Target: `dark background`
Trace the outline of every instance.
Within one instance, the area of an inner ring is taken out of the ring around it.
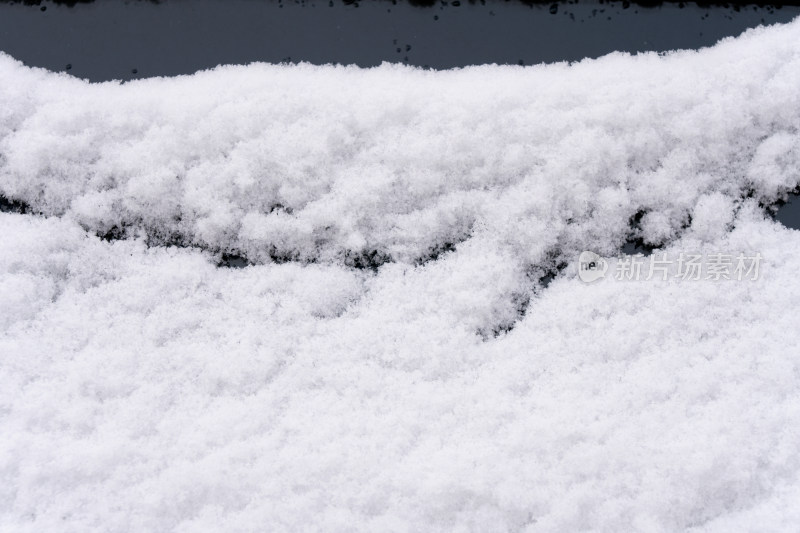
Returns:
[[[253,61],[335,63],[374,66],[386,60],[439,69],[478,64],[530,64],[597,57],[616,50],[635,52],[707,47],[723,37],[737,35],[751,26],[789,21],[800,13],[800,6],[737,5],[699,5],[695,3],[672,2],[660,4],[582,0],[578,2],[542,3],[498,0],[450,2],[373,0],[362,1],[296,0],[101,0],[94,2],[0,2],[0,49],[27,64],[70,73],[93,81],[184,74],[226,63],[245,64]]]

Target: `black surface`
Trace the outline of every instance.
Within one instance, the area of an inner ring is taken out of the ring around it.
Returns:
[[[763,23],[787,22],[800,14],[798,6],[703,6],[693,3],[667,3],[654,7],[628,2],[581,1],[577,3],[539,4],[512,1],[436,2],[431,7],[390,0],[361,2],[323,1],[217,0],[107,1],[83,2],[0,2],[0,49],[29,65],[67,71],[76,76],[98,81],[190,73],[222,64],[245,64],[253,61],[331,63],[373,66],[385,61],[440,68],[490,63],[529,64],[597,57],[616,50],[635,52],[704,47]]]

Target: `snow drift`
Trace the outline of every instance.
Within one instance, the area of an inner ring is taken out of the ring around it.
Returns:
[[[0,195],[29,207],[28,214],[0,213],[0,529],[18,531],[561,531],[792,530],[800,519],[800,331],[793,308],[799,297],[799,235],[766,218],[763,209],[800,182],[800,22],[755,30],[698,52],[610,56],[574,64],[515,67],[486,66],[439,72],[389,65],[373,68],[262,65],[221,68],[187,77],[95,84],[25,66],[0,54]],[[765,259],[758,282],[579,282],[573,259],[585,248],[610,256],[632,237],[668,251],[758,251]],[[215,267],[221,253],[241,254],[254,265],[236,270]],[[545,291],[539,277],[559,273]]]

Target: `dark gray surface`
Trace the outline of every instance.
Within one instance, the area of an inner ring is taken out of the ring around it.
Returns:
[[[597,57],[616,50],[635,52],[703,47],[762,23],[786,22],[800,14],[800,7],[786,6],[780,9],[751,5],[738,8],[702,7],[672,3],[649,9],[629,2],[604,3],[588,0],[576,4],[536,5],[503,1],[437,3],[430,7],[417,7],[406,2],[370,1],[348,4],[338,1],[202,0],[108,1],[69,6],[43,1],[40,5],[0,2],[0,49],[30,65],[56,70],[68,69],[73,75],[97,81],[189,73],[227,63],[307,61],[317,64],[338,63],[372,66],[386,61],[441,68],[487,63],[528,64]]]
[[[800,230],[800,195],[796,194],[792,194],[784,204],[778,208],[775,217],[775,219],[787,227],[794,229]]]

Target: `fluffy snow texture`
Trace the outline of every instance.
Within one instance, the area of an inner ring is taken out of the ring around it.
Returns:
[[[760,206],[798,185],[800,163],[800,22],[754,31],[698,52],[608,56],[598,60],[524,68],[487,66],[438,73],[390,65],[374,69],[261,65],[221,68],[186,77],[98,85],[24,66],[0,54],[0,195],[30,204],[34,214],[0,213],[0,532],[145,531],[796,531],[800,518],[800,334],[795,310],[800,296],[800,234],[766,219]],[[584,248],[609,255],[631,236],[677,251],[760,252],[764,258],[760,281],[620,282],[608,279],[586,286],[575,275],[574,256]],[[238,271],[214,266],[220,252],[240,253],[256,264]],[[543,291],[537,277],[565,261],[570,265]]]

